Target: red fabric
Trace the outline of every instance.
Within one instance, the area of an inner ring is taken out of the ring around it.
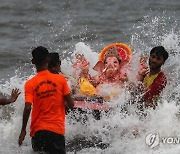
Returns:
[[[104,111],[108,111],[109,109],[108,105],[104,103],[95,102],[91,102],[85,101],[75,100],[74,103],[74,108],[86,109],[97,110],[102,111],[100,110]]]
[[[149,87],[146,91],[144,95],[145,100],[151,101],[154,97],[159,95],[165,87],[167,83],[167,79],[163,72],[160,72],[156,78],[155,77],[154,81]]]

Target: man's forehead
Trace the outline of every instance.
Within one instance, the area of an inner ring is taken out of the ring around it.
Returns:
[[[155,52],[149,55],[151,55],[158,57],[156,58],[164,59],[162,53],[158,52]]]

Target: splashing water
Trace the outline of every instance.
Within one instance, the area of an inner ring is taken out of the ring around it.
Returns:
[[[144,55],[148,56],[149,52],[151,48],[158,45],[162,45],[166,48],[170,55],[163,68],[162,67],[163,71],[167,74],[168,80],[168,84],[164,90],[161,101],[159,99],[159,105],[156,110],[150,109],[146,111],[147,117],[140,117],[137,113],[136,115],[137,110],[132,106],[129,112],[129,114],[121,113],[120,105],[124,104],[128,99],[128,92],[121,94],[118,100],[110,102],[113,103],[115,108],[109,113],[101,113],[101,120],[97,121],[88,113],[88,118],[85,124],[78,122],[71,121],[71,118],[67,117],[67,142],[74,140],[78,142],[77,138],[82,138],[94,143],[94,146],[90,147],[84,146],[86,145],[81,145],[81,150],[77,153],[125,153],[129,154],[134,153],[178,153],[179,149],[179,142],[175,142],[177,138],[178,141],[180,136],[179,131],[178,131],[180,127],[179,122],[179,107],[178,103],[179,99],[179,80],[179,53],[180,49],[179,44],[179,33],[174,31],[177,27],[176,23],[170,28],[166,26],[166,21],[165,17],[155,17],[150,23],[150,19],[146,18],[146,20],[139,28],[141,27],[141,33],[135,34],[132,38],[131,46],[134,50],[134,54],[132,60],[132,72],[130,72],[130,77],[133,81],[132,75],[136,72],[137,67],[137,60],[139,56]],[[146,143],[147,135],[150,134],[158,133],[160,139],[157,147],[152,148]],[[93,52],[88,52],[89,55],[85,56],[87,58],[92,56]],[[90,48],[80,43],[76,45],[83,45],[85,50]],[[103,143],[106,145],[104,149],[98,144]],[[140,41],[142,36],[144,38],[144,42]],[[73,151],[78,151],[77,147]],[[95,143],[97,139],[99,142]],[[164,137],[164,140],[161,139]],[[175,140],[172,142],[170,141]]]
[[[180,74],[179,55],[180,48],[179,45],[180,40],[178,32],[174,31],[173,28],[167,30],[164,19],[155,17],[152,21],[147,17],[145,22],[136,29],[141,29],[141,33],[132,35],[131,46],[134,51],[132,62],[133,66],[133,70],[130,74],[135,72],[137,67],[137,58],[141,55],[147,55],[152,47],[158,45],[163,45],[171,55],[163,67],[163,71],[167,74],[169,83],[164,90],[162,97],[156,110],[150,109],[146,110],[146,117],[140,116],[134,106],[130,106],[128,114],[121,112],[121,105],[126,103],[129,98],[129,92],[123,92],[118,99],[111,102],[113,104],[112,110],[108,113],[102,111],[100,120],[95,120],[90,110],[86,114],[78,115],[77,112],[76,119],[79,115],[79,120],[75,119],[71,113],[66,116],[66,135],[67,149],[68,153],[111,153],[115,154],[124,153],[129,154],[150,153],[167,154],[169,153],[178,154],[180,150],[180,145],[176,142],[170,142],[174,139],[180,137],[179,112],[179,105],[180,95],[179,90],[180,88],[178,79]],[[1,107],[0,110],[1,117],[0,122],[0,144],[1,146],[0,153],[4,154],[15,153],[29,154],[33,153],[31,146],[29,134],[27,133],[24,143],[20,148],[17,143],[17,142],[21,127],[22,116],[24,104],[23,87],[25,81],[32,76],[21,77],[17,75],[0,85],[1,93],[6,95],[10,95],[11,89],[15,87],[19,88],[22,92],[17,101],[13,104]],[[75,49],[72,55],[73,58],[75,53],[82,53],[89,62],[90,60],[90,73],[94,75],[92,68],[98,59],[98,53],[92,51],[90,47],[82,42],[80,42],[75,45]],[[72,70],[71,65],[73,60],[65,59],[62,63],[62,71],[68,78],[68,82],[71,88],[72,82],[71,76]],[[153,148],[147,142],[147,135],[151,134],[153,135],[158,132],[158,136],[155,136],[154,140],[150,140],[151,145],[156,143],[154,142],[159,140],[159,144]],[[158,27],[163,25],[163,29]],[[29,127],[27,127],[27,132],[29,132]],[[140,38],[144,38],[143,42]]]

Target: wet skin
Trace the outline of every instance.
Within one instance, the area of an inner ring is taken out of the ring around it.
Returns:
[[[164,61],[163,57],[155,53],[152,53],[149,58],[149,64],[150,70],[159,70],[164,63]]]

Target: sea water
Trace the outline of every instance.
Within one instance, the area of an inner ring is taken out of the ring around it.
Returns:
[[[179,154],[180,150],[180,145],[179,141],[180,135],[179,102],[180,98],[179,91],[179,76],[180,70],[179,59],[180,43],[179,24],[179,7],[180,3],[178,0],[170,1],[135,1],[98,1],[88,1],[80,0],[75,3],[72,1],[64,1],[60,3],[59,1],[29,1],[17,3],[21,1],[9,0],[4,1],[0,4],[1,10],[1,43],[0,59],[1,77],[0,88],[1,96],[5,97],[10,95],[12,88],[16,87],[20,89],[21,93],[19,97],[15,103],[10,105],[0,107],[0,153],[5,154],[32,154],[31,141],[29,135],[29,122],[27,126],[27,134],[22,146],[18,147],[18,139],[22,123],[22,117],[24,105],[24,82],[35,74],[35,68],[30,64],[31,54],[31,50],[33,46],[42,45],[47,46],[50,51],[56,51],[61,55],[62,61],[62,71],[68,79],[69,86],[72,87],[72,69],[71,65],[75,58],[75,53],[82,53],[90,63],[90,74],[96,74],[92,68],[97,61],[100,50],[107,45],[116,42],[120,42],[128,44],[132,49],[133,53],[132,62],[132,69],[128,76],[131,81],[135,81],[133,74],[137,74],[138,60],[140,56],[148,56],[152,47],[159,45],[163,45],[169,53],[169,58],[164,65],[162,69],[167,75],[168,79],[168,83],[161,96],[156,110],[150,109],[146,110],[145,113],[140,113],[133,105],[128,108],[128,113],[121,112],[121,106],[127,103],[130,96],[128,91],[122,92],[118,99],[110,101],[112,108],[110,113],[101,112],[101,120],[96,120],[90,112],[80,116],[81,120],[78,121],[70,114],[66,116],[66,135],[67,153],[73,153],[122,154]],[[146,113],[146,117],[141,115]]]

